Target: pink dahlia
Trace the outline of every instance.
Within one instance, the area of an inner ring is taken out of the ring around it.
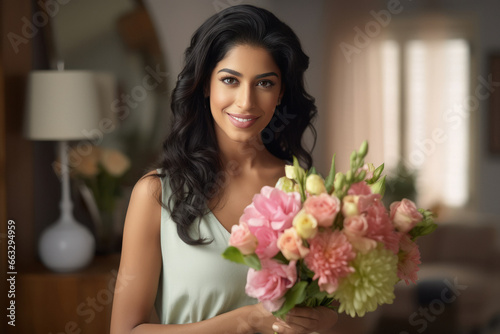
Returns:
[[[318,233],[314,238],[309,241],[310,245],[310,252],[305,258],[305,262],[308,268],[315,273],[313,280],[318,279],[318,284],[321,291],[325,291],[330,294],[334,292],[337,288],[339,283],[339,279],[345,277],[355,270],[348,263],[355,258],[356,254],[353,250],[352,246],[344,234],[337,230],[333,231],[328,229],[321,233]]]
[[[418,265],[421,263],[420,258],[420,252],[418,247],[416,243],[411,240],[408,235],[404,234],[400,239],[400,249],[398,255],[398,272],[397,274],[400,279],[404,280],[407,285],[411,284],[409,281],[416,283],[418,278],[417,273],[419,269]]]

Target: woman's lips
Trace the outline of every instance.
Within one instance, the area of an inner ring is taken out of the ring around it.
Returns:
[[[229,119],[233,125],[239,128],[247,128],[251,126],[256,122],[259,117],[251,115],[235,114],[226,113],[229,117]]]

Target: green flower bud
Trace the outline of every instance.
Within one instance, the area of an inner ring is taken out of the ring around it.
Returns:
[[[365,139],[361,145],[358,152],[359,156],[361,156],[363,158],[365,157],[368,151],[368,143]]]
[[[276,184],[276,188],[288,193],[289,192],[293,192],[294,190],[294,181],[286,177],[281,177]]]

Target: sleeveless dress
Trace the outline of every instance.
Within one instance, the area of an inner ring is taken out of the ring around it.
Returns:
[[[221,255],[227,246],[230,234],[210,211],[207,215],[197,219],[191,226],[191,236],[195,238],[199,236],[213,241],[206,245],[192,246],[185,243],[178,236],[176,226],[167,210],[162,207],[161,218],[161,243],[162,267],[155,307],[162,324],[183,324],[201,321],[246,305],[256,304],[257,300],[247,296],[245,292],[246,278],[248,267],[226,260]],[[167,177],[162,177],[162,199],[165,204],[171,193]]]

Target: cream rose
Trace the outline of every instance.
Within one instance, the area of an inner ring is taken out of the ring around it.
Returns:
[[[312,174],[307,177],[305,186],[307,192],[313,195],[318,195],[322,193],[326,193],[326,189],[324,184],[324,180],[318,175],[316,174]]]
[[[355,195],[348,195],[343,198],[342,214],[343,212],[344,217],[356,216],[359,215],[358,205],[359,197]]]
[[[368,223],[364,216],[352,216],[344,219],[344,226],[343,231],[346,236],[355,249],[363,253],[366,253],[376,247],[376,241],[372,239],[365,237],[367,233],[368,229]]]
[[[317,231],[317,221],[314,216],[308,213],[304,210],[300,210],[293,220],[293,224],[299,236],[305,239],[308,239],[314,237]]]
[[[278,239],[278,247],[281,251],[285,258],[289,260],[297,260],[305,257],[309,253],[309,249],[304,246],[301,237],[298,235],[296,230],[292,227],[284,231],[284,232]]]

